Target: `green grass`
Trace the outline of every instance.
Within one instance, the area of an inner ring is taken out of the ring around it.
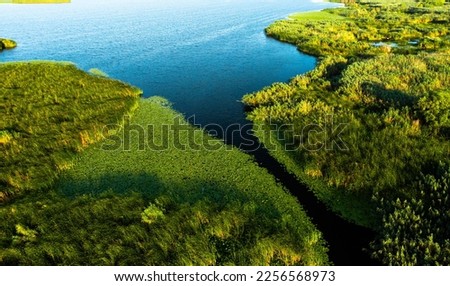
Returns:
[[[375,205],[371,200],[372,195],[379,192],[389,199],[407,195],[399,190],[408,186],[429,163],[449,159],[448,131],[450,126],[449,68],[449,55],[445,53],[417,56],[388,55],[365,61],[356,62],[347,66],[344,59],[325,59],[312,73],[294,78],[289,84],[276,84],[259,92],[245,96],[243,101],[254,109],[247,115],[261,130],[256,131],[258,136],[278,160],[303,181],[310,185],[320,199],[328,204],[334,211],[359,224],[376,228],[379,223]],[[341,123],[346,126],[338,138],[344,142],[346,150],[335,144],[336,138],[332,131]],[[291,125],[281,130],[282,136],[267,135],[273,123]],[[325,132],[314,133],[304,132],[318,126]],[[324,143],[320,148],[308,145],[308,141]],[[269,140],[274,138],[285,138],[285,141]]]
[[[80,70],[70,63],[43,62],[23,62],[19,63],[0,63],[0,110],[1,114],[0,129],[0,201],[17,194],[50,186],[56,177],[59,171],[69,168],[74,154],[82,150],[90,144],[102,139],[106,124],[117,123],[122,116],[136,107],[141,91],[122,82],[97,76],[93,76]]]
[[[301,21],[336,21],[345,20],[346,18],[342,16],[335,14],[329,12],[329,10],[324,10],[320,11],[304,12],[299,13],[295,13],[291,15],[289,15],[289,19],[291,19]]]
[[[181,115],[171,109],[167,101],[157,96],[141,101],[134,115],[123,123],[123,129],[105,141],[94,144],[80,154],[73,168],[64,172],[51,191],[35,193],[5,205],[0,210],[2,218],[0,243],[3,249],[0,259],[1,264],[38,265],[54,264],[71,265],[328,265],[325,243],[295,198],[285,192],[267,172],[256,164],[251,157],[206,135],[204,131],[190,126]],[[182,149],[189,141],[192,148]],[[168,146],[157,151],[157,146]]]
[[[295,14],[288,19],[277,21],[266,28],[266,34],[279,40],[294,44],[303,52],[317,56],[371,57],[386,53],[407,54],[416,54],[420,52],[430,52],[446,50],[450,50],[450,43],[449,39],[450,31],[448,27],[450,20],[450,6],[441,6],[421,7],[415,4],[392,6],[380,4],[380,6],[364,5],[355,5],[345,8],[330,9],[319,12]],[[380,42],[391,44],[395,44],[395,48],[385,45],[379,46],[373,45]],[[410,44],[420,39],[416,44]]]
[[[279,162],[292,174],[301,182],[307,184],[321,202],[325,203],[331,210],[345,219],[353,223],[372,229],[377,229],[381,219],[376,210],[377,206],[371,199],[373,195],[369,192],[362,192],[358,193],[352,192],[340,186],[333,186],[317,174],[322,174],[321,170],[315,166],[315,161],[300,160],[298,154],[291,152],[286,152],[284,143],[277,140],[266,140],[270,138],[276,138],[277,132],[268,128],[265,124],[257,124],[254,130],[257,137],[261,139],[261,143],[269,150],[271,155]]]

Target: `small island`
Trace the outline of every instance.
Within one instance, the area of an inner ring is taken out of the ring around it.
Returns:
[[[7,49],[12,49],[16,47],[17,45],[18,44],[14,41],[13,40],[0,38],[0,51]]]

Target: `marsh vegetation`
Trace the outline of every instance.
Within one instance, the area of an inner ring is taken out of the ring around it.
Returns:
[[[328,264],[327,249],[321,234],[313,225],[297,201],[290,195],[263,169],[257,166],[251,157],[214,139],[202,131],[191,126],[163,98],[155,97],[139,101],[139,107],[130,119],[128,132],[119,137],[122,141],[119,148],[110,148],[111,139],[91,145],[77,157],[72,168],[61,173],[57,182],[50,187],[5,204],[0,210],[1,216],[5,218],[1,223],[2,237],[0,242],[3,249],[0,259],[0,264],[29,265],[321,265]],[[214,151],[174,148],[176,140],[180,142],[207,142],[219,146]],[[143,138],[150,139],[154,144],[171,146],[164,151],[142,148]],[[172,126],[174,130],[182,128],[180,132],[164,133],[164,126]],[[141,133],[138,126],[154,126]],[[126,123],[121,131],[127,130]]]
[[[81,151],[91,144],[102,139],[105,131],[104,126],[119,122],[125,114],[129,113],[136,107],[142,91],[125,83],[99,76],[92,76],[80,70],[74,65],[70,63],[38,62],[22,62],[18,63],[0,63],[0,99],[0,110],[2,117],[0,124],[0,150],[1,154],[0,173],[0,199],[4,200],[15,195],[40,189],[51,185],[57,176],[58,172],[70,168],[73,155]]]
[[[450,70],[449,6],[425,6],[411,3],[406,5],[352,4],[345,8],[305,14],[297,14],[275,23],[267,29],[267,34],[281,40],[295,44],[301,50],[321,57],[321,63],[310,73],[293,78],[289,83],[279,83],[244,97],[243,101],[251,110],[247,116],[260,127],[255,130],[261,140],[278,137],[267,133],[279,132],[281,140],[264,142],[273,155],[301,180],[309,185],[318,197],[336,212],[351,221],[378,230],[381,239],[373,244],[374,256],[387,264],[399,265],[448,264],[449,238],[446,225],[449,216],[447,175],[449,166]],[[396,43],[397,47],[372,45],[378,41]],[[343,127],[336,132],[338,126]]]
[[[266,30],[267,35],[286,42],[294,44],[303,52],[318,56],[369,57],[387,53],[402,54],[416,54],[420,52],[430,52],[450,49],[449,12],[448,6],[439,6],[425,7],[398,5],[354,5],[348,8],[327,9],[323,11],[294,14],[287,19],[278,21],[269,26]],[[387,43],[378,48],[375,43]]]

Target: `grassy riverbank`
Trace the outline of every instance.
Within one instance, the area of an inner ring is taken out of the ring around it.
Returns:
[[[189,125],[182,116],[171,109],[167,101],[157,96],[149,99],[140,101],[138,108],[131,118],[125,118],[122,131],[118,132],[107,140],[94,144],[82,152],[71,169],[64,171],[54,186],[7,204],[1,207],[2,253],[0,260],[1,264],[42,265],[267,265],[328,265],[325,243],[296,200],[282,189],[269,174],[254,163],[251,157],[208,136],[204,132]]]
[[[450,250],[449,234],[445,225],[450,217],[445,201],[449,194],[445,170],[450,163],[449,143],[450,101],[450,36],[450,6],[396,5],[352,5],[347,7],[306,14],[303,19],[301,13],[275,23],[266,29],[268,35],[296,45],[299,50],[321,57],[321,62],[315,70],[305,75],[296,77],[288,84],[276,84],[261,91],[244,97],[244,102],[251,110],[248,114],[250,119],[257,124],[257,134],[274,156],[302,181],[310,185],[316,195],[336,212],[351,221],[379,230],[380,240],[373,244],[374,255],[386,264],[404,265],[447,264],[446,255]],[[438,220],[430,214],[435,212],[444,216]],[[429,212],[421,211],[422,205],[430,206]],[[439,192],[435,197],[426,192]],[[404,209],[414,209],[413,215]]]

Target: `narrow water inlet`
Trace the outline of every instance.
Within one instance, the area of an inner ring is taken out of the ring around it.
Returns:
[[[331,261],[337,266],[366,266],[381,265],[379,262],[371,258],[369,250],[369,245],[375,238],[375,232],[367,228],[356,225],[345,220],[327,208],[325,204],[318,200],[311,190],[306,185],[299,182],[295,176],[287,171],[286,168],[270,155],[268,150],[263,147],[255,136],[249,134],[248,129],[252,128],[250,124],[244,126],[244,130],[240,134],[246,134],[246,142],[250,140],[255,143],[252,146],[241,144],[243,138],[236,138],[236,133],[232,139],[233,134],[227,134],[224,139],[225,143],[231,143],[236,147],[253,156],[260,167],[264,168],[278,180],[292,195],[296,197],[315,225],[323,234],[324,238],[328,244],[329,250],[328,254]]]

